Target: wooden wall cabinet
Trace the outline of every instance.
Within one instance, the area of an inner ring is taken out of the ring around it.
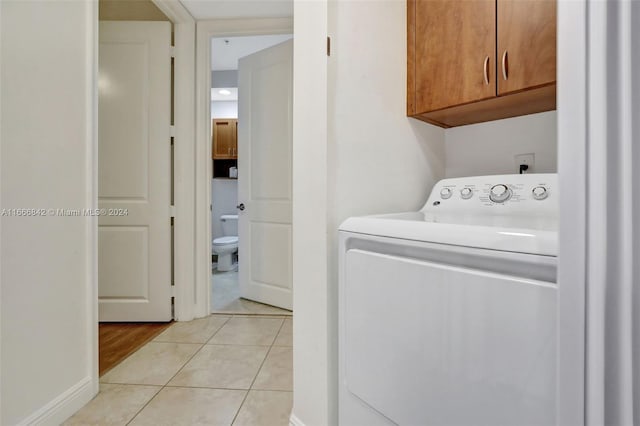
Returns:
[[[237,119],[212,119],[212,137],[213,141],[212,146],[212,157],[214,160],[223,159],[237,159]]]
[[[556,109],[556,0],[407,0],[408,35],[407,44],[407,115],[443,127],[450,127],[511,117]]]

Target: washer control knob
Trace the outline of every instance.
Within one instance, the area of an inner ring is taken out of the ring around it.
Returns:
[[[538,186],[532,189],[532,195],[535,200],[543,200],[547,198],[548,196],[548,190],[543,186]]]
[[[491,188],[489,196],[490,200],[496,203],[502,203],[506,201],[511,197],[512,193],[510,189],[506,185],[502,184],[497,184]]]
[[[471,188],[462,188],[460,192],[461,198],[466,200],[467,199],[471,198],[473,196],[473,192]]]
[[[450,188],[444,188],[440,191],[440,195],[442,199],[448,199],[452,196],[452,192]]]

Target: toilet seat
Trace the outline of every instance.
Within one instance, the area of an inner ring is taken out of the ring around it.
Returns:
[[[213,245],[220,245],[237,244],[238,242],[238,237],[236,236],[223,236],[225,237],[220,237],[213,240]]]

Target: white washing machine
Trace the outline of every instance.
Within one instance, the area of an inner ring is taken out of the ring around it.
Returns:
[[[436,184],[421,211],[347,219],[340,227],[339,352],[339,418],[341,426],[410,425],[504,425],[555,425],[556,397],[556,319],[557,220],[558,216],[557,179],[556,174],[528,174],[444,179]]]

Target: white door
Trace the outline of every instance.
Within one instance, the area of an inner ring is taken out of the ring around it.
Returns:
[[[101,211],[98,234],[99,248],[99,321],[171,321],[171,225],[170,220],[171,173],[170,116],[171,28],[169,22],[100,22],[99,45],[99,204]]]
[[[239,210],[239,281],[241,297],[287,309],[292,309],[292,103],[293,39],[239,60],[238,173],[238,202],[244,205],[244,210]]]

